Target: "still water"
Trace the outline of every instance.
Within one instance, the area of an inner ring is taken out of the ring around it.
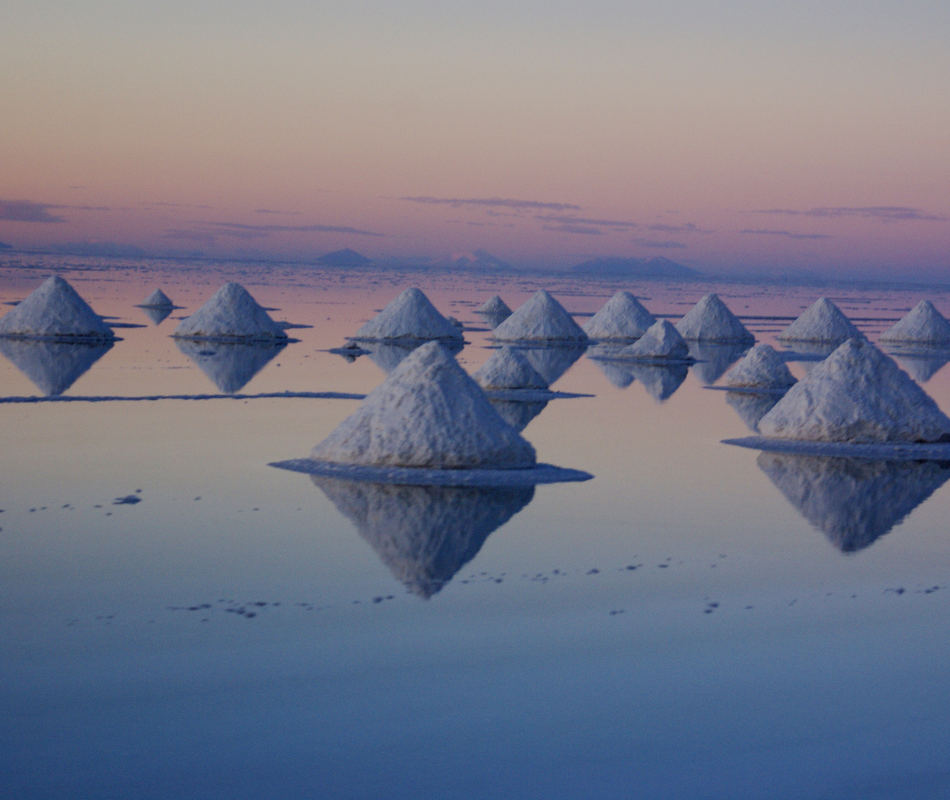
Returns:
[[[514,308],[538,288],[548,288],[582,322],[618,288],[631,289],[652,312],[676,319],[712,289],[766,342],[822,293],[829,295],[872,340],[924,296],[950,314],[948,292],[691,283],[579,284],[564,276],[493,277],[7,255],[0,264],[0,302],[19,300],[53,271],[66,277],[123,338],[110,348],[0,347],[0,689],[3,701],[0,795],[21,798],[403,797],[922,798],[950,794],[947,663],[950,655],[950,466],[761,454],[720,443],[746,434],[760,411],[749,399],[707,389],[735,354],[706,353],[704,363],[678,370],[628,369],[575,352],[543,353],[536,364],[560,391],[586,395],[508,411],[543,461],[592,473],[593,481],[501,490],[398,487],[316,478],[272,468],[270,462],[306,456],[381,381],[400,355],[382,348],[353,359],[328,352],[406,286],[419,285],[441,311],[464,322],[467,342],[457,359],[471,373],[490,357],[488,330],[474,309],[496,291]],[[168,336],[181,316],[193,312],[226,280],[240,280],[277,319],[301,325],[286,348],[180,347]],[[915,361],[903,363],[947,412],[950,408],[950,367]],[[158,286],[182,307],[161,320],[134,306]],[[790,364],[800,378],[813,362]]]

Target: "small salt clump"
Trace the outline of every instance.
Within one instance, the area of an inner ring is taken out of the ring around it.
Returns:
[[[950,345],[950,322],[927,300],[921,300],[908,314],[881,335],[880,339],[881,343],[896,344],[912,344],[930,346],[945,346]]]
[[[638,341],[622,349],[618,355],[625,358],[648,360],[685,360],[689,358],[689,347],[674,325],[666,320],[660,320],[651,326]]]
[[[548,384],[521,353],[509,347],[503,347],[494,353],[482,367],[473,374],[474,380],[485,390],[536,389],[543,390],[548,389]]]
[[[810,441],[870,443],[881,442],[938,442],[950,437],[950,419],[942,413],[935,402],[890,358],[864,338],[847,340],[785,394],[781,401],[759,421],[759,430],[764,436]]]
[[[239,283],[229,282],[220,287],[215,293],[198,311],[181,321],[172,336],[183,338],[244,341],[270,341],[288,338],[286,333]]]
[[[483,391],[438,342],[430,342],[414,350],[363,402],[361,406],[312,451],[311,457],[318,461],[356,465],[442,469],[494,468],[534,468],[536,460],[534,448],[503,420],[492,407]]]
[[[92,341],[112,340],[116,338],[112,330],[90,307],[67,281],[57,276],[52,276],[45,281],[27,297],[0,319],[0,336],[42,339],[54,339]]]
[[[777,337],[780,340],[839,344],[850,338],[860,338],[862,334],[834,303],[826,298],[821,297],[806,310]]]
[[[448,339],[458,340],[462,338],[461,329],[439,313],[424,293],[417,288],[407,288],[393,300],[375,317],[360,327],[352,338],[356,340],[385,340],[408,339],[425,340]]]
[[[546,290],[540,290],[493,330],[492,336],[496,339],[503,341],[587,342],[587,335],[566,310]]]
[[[638,339],[648,328],[656,322],[656,318],[628,291],[617,291],[604,305],[583,327],[589,338],[601,341]]]
[[[676,325],[677,330],[684,339],[704,341],[731,342],[753,342],[754,337],[716,294],[706,294]]]
[[[169,297],[160,289],[156,289],[142,302],[141,307],[148,308],[168,307],[173,306],[173,303]]]
[[[766,389],[786,389],[795,383],[795,379],[784,361],[772,347],[766,344],[758,344],[753,348],[724,375],[723,384],[730,387],[740,388],[744,387]]]

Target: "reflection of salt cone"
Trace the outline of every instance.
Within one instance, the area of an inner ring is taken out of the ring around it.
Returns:
[[[758,422],[780,399],[781,395],[777,394],[729,391],[726,394],[726,400],[729,406],[733,408],[745,424],[754,432],[758,433]]]
[[[917,381],[921,383],[926,382],[950,360],[950,351],[945,350],[931,354],[925,354],[921,352],[903,353],[895,349],[889,349],[888,352],[895,357],[903,368]]]
[[[693,372],[700,381],[706,384],[714,384],[749,348],[749,343],[717,343],[697,341],[689,341],[689,355],[698,361],[691,368]]]
[[[438,592],[468,562],[478,553],[488,536],[529,503],[533,499],[534,487],[500,488],[472,488],[392,485],[343,480],[312,475],[312,479],[343,515],[349,519],[397,579],[415,594],[427,598]]]
[[[950,477],[950,464],[936,461],[894,462],[769,452],[761,452],[756,463],[773,483],[810,524],[822,531],[841,550],[847,552],[863,549],[888,532],[922,503]]]
[[[642,383],[646,391],[658,402],[664,402],[676,391],[686,378],[689,369],[685,364],[659,365],[628,362],[626,366],[633,375],[635,379]]]
[[[570,367],[578,360],[585,351],[585,346],[547,346],[539,347],[515,348],[525,358],[549,386],[565,374]]]
[[[394,341],[364,342],[360,345],[367,351],[370,359],[387,374],[393,370],[415,349],[426,342],[422,340],[411,340],[409,341]],[[460,340],[444,340],[440,342],[445,349],[454,354],[462,351],[463,345]]]
[[[158,306],[143,306],[140,308],[153,324],[158,325],[168,317],[172,312],[174,308],[172,305]]]
[[[195,363],[223,393],[234,393],[240,390],[271,360],[286,346],[286,342],[277,341],[272,344],[254,343],[226,343],[204,340],[176,339],[176,346]]]
[[[113,346],[111,342],[85,343],[69,343],[46,340],[12,339],[0,337],[0,351],[45,394],[51,396],[59,395],[65,391]]]
[[[531,421],[541,413],[548,404],[548,401],[536,401],[528,402],[493,399],[489,399],[492,406],[505,421],[518,432],[523,431]]]
[[[627,387],[634,381],[634,377],[626,366],[617,362],[603,359],[593,359],[594,362],[613,386],[622,389]]]

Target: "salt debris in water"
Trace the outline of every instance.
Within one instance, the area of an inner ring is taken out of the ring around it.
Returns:
[[[414,467],[437,469],[504,468],[532,468],[537,461],[533,447],[505,422],[492,407],[483,391],[438,342],[430,342],[416,349],[364,400],[361,406],[311,452],[314,460],[356,465]]]
[[[142,302],[141,307],[148,308],[161,308],[173,306],[173,303],[169,297],[160,289],[156,289]]]
[[[45,281],[27,297],[0,319],[0,336],[46,339],[61,339],[91,341],[114,340],[115,336],[112,330],[91,308],[67,281],[57,276],[52,276]]]
[[[494,329],[492,335],[496,340],[507,341],[583,342],[587,341],[587,335],[566,310],[546,290],[539,290],[503,322]]]
[[[723,384],[730,387],[743,387],[767,389],[786,389],[795,383],[795,379],[782,358],[769,344],[757,344],[724,375]]]
[[[707,294],[675,325],[683,339],[706,341],[729,342],[752,342],[755,338],[719,297],[715,294]]]
[[[624,358],[647,360],[685,360],[689,358],[689,349],[686,342],[674,325],[667,320],[661,320],[651,325],[639,340],[621,350],[618,355]]]
[[[848,339],[863,337],[856,327],[832,301],[822,297],[808,308],[777,337],[780,340],[839,344]]]
[[[591,339],[602,341],[636,339],[643,335],[647,329],[655,323],[656,319],[630,292],[622,290],[615,293],[605,304],[582,328]]]
[[[285,330],[270,318],[268,314],[239,283],[229,282],[220,287],[215,293],[198,311],[181,321],[172,336],[184,338],[225,340],[268,341],[288,338]]]
[[[473,374],[474,379],[484,390],[525,389],[536,389],[543,390],[548,388],[548,384],[520,352],[508,347],[503,347],[494,353],[482,367]]]
[[[870,443],[893,442],[938,442],[950,435],[950,420],[940,410],[935,402],[890,358],[864,338],[847,340],[787,392],[779,403],[758,422],[759,431],[765,436],[810,441]]]
[[[424,293],[417,288],[407,288],[394,299],[375,317],[360,327],[352,338],[356,340],[388,340],[405,339],[428,340],[443,339],[458,340],[462,338],[460,327],[453,324],[437,310]]]
[[[943,346],[950,345],[950,322],[927,300],[921,300],[908,314],[880,336],[881,343],[906,344],[914,344],[934,346]]]

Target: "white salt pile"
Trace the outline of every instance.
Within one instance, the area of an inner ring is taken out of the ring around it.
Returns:
[[[476,309],[476,313],[495,316],[503,316],[506,318],[511,315],[512,311],[510,307],[496,294]]]
[[[716,294],[707,294],[675,325],[683,339],[706,341],[731,342],[753,342],[754,337]]]
[[[839,344],[847,339],[862,337],[861,333],[831,300],[821,297],[806,310],[777,337],[780,340],[829,343]]]
[[[730,387],[741,388],[752,388],[774,390],[783,390],[793,385],[796,381],[785,362],[773,348],[766,344],[757,344],[724,375],[723,384]]]
[[[933,400],[891,359],[863,338],[847,340],[789,390],[774,408],[759,421],[759,430],[764,436],[810,441],[864,443],[921,442],[938,442],[950,435],[950,419],[942,413]]]
[[[45,281],[26,298],[0,319],[0,336],[46,339],[61,339],[91,341],[114,340],[115,334],[79,295],[68,282],[57,276],[52,276]]]
[[[462,331],[439,313],[423,292],[417,288],[410,288],[405,290],[387,305],[378,315],[361,326],[352,338],[356,340],[384,340],[407,339],[427,340],[444,339],[462,339]]]
[[[548,388],[548,384],[521,353],[508,347],[503,347],[494,353],[482,367],[473,374],[473,379],[485,390],[533,389],[544,390]]]
[[[912,344],[930,346],[945,346],[950,345],[950,323],[933,305],[930,301],[922,300],[904,317],[880,336],[881,343],[896,344]]]
[[[689,347],[674,325],[666,320],[661,320],[651,325],[638,341],[622,349],[618,355],[624,358],[647,360],[685,360],[689,358]]]
[[[537,461],[533,447],[505,422],[492,407],[483,391],[438,342],[430,342],[416,349],[366,398],[359,408],[311,452],[314,460],[343,464],[461,470],[475,468],[512,469],[533,467]]]
[[[605,304],[582,328],[591,339],[602,341],[636,339],[643,335],[648,328],[656,322],[656,318],[629,292],[621,290],[615,293]]]
[[[160,289],[156,289],[142,302],[141,307],[146,308],[170,307],[174,304],[169,297]]]
[[[496,339],[503,341],[587,342],[587,335],[566,310],[546,290],[540,290],[493,330],[492,336]]]
[[[270,341],[288,338],[285,330],[270,318],[268,314],[239,283],[230,282],[223,285],[198,311],[181,321],[172,336],[186,338],[249,341]]]

